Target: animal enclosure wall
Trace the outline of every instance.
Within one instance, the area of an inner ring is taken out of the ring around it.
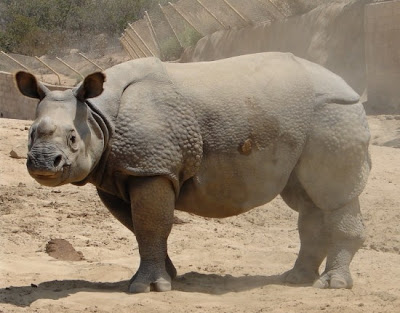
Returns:
[[[400,109],[400,0],[367,5],[365,13],[366,51],[367,74],[368,96],[368,103],[375,107],[380,113],[399,113]]]
[[[220,30],[237,29],[252,25],[267,24],[277,20],[284,20],[288,17],[306,12],[320,4],[330,0],[261,0],[180,0],[173,3],[169,3],[152,9],[146,13],[144,18],[128,25],[120,40],[126,51],[132,59],[148,56],[156,56],[164,60],[178,60],[183,49],[193,46],[201,37],[211,34]]]
[[[38,100],[29,98],[22,95],[19,91],[14,81],[13,74],[5,72],[0,72],[0,117],[5,118],[27,120],[31,120],[35,119],[35,113]],[[48,89],[53,90],[65,90],[71,87],[49,85],[51,84],[44,84]]]
[[[30,120],[34,119],[37,100],[26,97],[20,94],[14,82],[12,74],[3,72],[0,72],[0,116],[4,118],[10,118],[17,119]]]
[[[217,32],[203,38],[191,49],[186,49],[181,58],[181,62],[187,62],[210,61],[245,54],[272,51],[290,52],[298,56],[319,64],[327,68],[342,77],[357,93],[362,94],[366,86],[365,61],[364,12],[365,0],[355,0],[350,3],[343,1],[333,1],[327,5],[322,5],[303,15],[294,16],[289,19],[275,21],[269,25],[264,24],[238,29],[234,29]]]

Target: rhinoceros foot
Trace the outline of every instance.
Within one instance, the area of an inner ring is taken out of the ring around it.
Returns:
[[[144,293],[152,291],[157,291],[162,292],[171,290],[171,278],[168,273],[164,270],[158,270],[151,269],[151,266],[140,266],[136,274],[131,278],[129,288],[129,293]]]
[[[146,282],[147,283],[133,281],[130,285],[129,288],[129,292],[132,293],[144,293],[152,291],[155,291],[162,292],[171,290],[171,282],[166,279],[162,278],[160,278],[155,281],[150,283],[150,281]]]
[[[323,289],[328,289],[326,288],[335,289],[351,289],[353,285],[353,281],[350,274],[348,270],[342,270],[342,272],[339,268],[338,270],[333,270],[322,274],[319,279],[314,282],[313,287]]]
[[[286,272],[282,275],[285,283],[294,284],[306,284],[308,285],[313,283],[318,278],[318,274],[313,271],[305,270],[307,269],[297,267],[295,266],[294,268]]]
[[[139,268],[135,275],[131,279],[129,285],[129,293],[143,293],[152,291],[156,291],[160,292],[167,291],[171,290],[171,280],[177,276],[177,271],[168,255],[165,261],[165,270],[159,266],[153,263],[147,262],[142,263]]]

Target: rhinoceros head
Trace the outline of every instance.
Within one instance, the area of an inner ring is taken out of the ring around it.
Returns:
[[[87,76],[80,86],[66,91],[51,91],[38,81],[32,74],[20,71],[15,76],[17,86],[23,95],[40,100],[36,110],[36,118],[31,127],[29,133],[27,167],[31,176],[41,184],[52,187],[68,183],[80,182],[86,178],[92,170],[102,151],[102,143],[93,132],[93,128],[89,119],[90,112],[88,107],[85,103],[85,99],[96,97],[102,93],[105,75],[99,72]]]

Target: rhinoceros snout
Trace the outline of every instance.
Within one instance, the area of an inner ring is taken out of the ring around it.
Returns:
[[[27,168],[31,176],[35,178],[53,178],[57,177],[62,174],[64,167],[69,165],[65,156],[61,153],[39,153],[29,152],[27,156]]]

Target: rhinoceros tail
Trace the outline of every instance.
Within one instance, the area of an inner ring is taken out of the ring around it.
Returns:
[[[295,58],[300,62],[307,72],[312,84],[314,88],[315,96],[316,100],[316,104],[330,103],[343,104],[354,104],[360,101],[360,96],[340,77],[332,72],[321,66],[317,64],[308,61],[304,59]]]

